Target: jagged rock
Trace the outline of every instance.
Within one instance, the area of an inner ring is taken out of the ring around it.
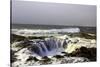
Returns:
[[[51,42],[52,42],[56,44],[57,42],[62,41],[56,38],[52,37],[46,39],[46,38],[45,39],[44,38],[42,39],[40,38],[39,40],[38,38],[34,39],[34,37],[31,38],[30,39],[27,39],[26,40],[22,37],[22,39],[17,40],[15,42],[11,44],[11,50],[12,50],[12,53],[11,53],[12,56],[11,56],[11,62],[12,62],[12,65],[13,67],[24,67],[26,65],[26,66],[30,66],[30,65],[44,65],[44,64],[64,64],[64,63],[78,63],[78,62],[89,62],[89,61],[96,61],[96,40],[91,38],[91,39],[88,39],[88,38],[86,39],[86,38],[84,38],[83,37],[81,38],[81,37],[75,36],[75,37],[73,36],[73,37],[68,37],[69,40],[71,39],[72,42],[71,42],[67,44],[67,47],[64,46],[64,49],[63,52],[62,51],[61,52],[57,54],[55,53],[52,55],[51,54],[47,54],[47,52],[49,52],[49,50],[46,52],[46,55],[44,55],[46,50],[44,50],[45,47],[47,47],[49,48],[52,49],[52,48],[55,49],[55,48],[52,47],[56,47],[56,45],[52,45],[52,46],[50,45],[50,43],[52,44]],[[43,56],[41,56],[34,52],[36,49],[37,51],[41,51],[37,49],[37,47],[34,47],[34,44],[37,46],[37,44],[35,44],[35,43],[39,43],[38,45],[39,45],[39,49],[41,47],[41,50],[43,50]],[[46,42],[43,41],[47,41],[47,40],[50,41],[50,43],[48,42],[48,44],[46,46],[44,46]],[[55,40],[52,39],[52,41],[51,40],[50,38],[54,38]],[[80,40],[77,42],[77,40]],[[89,35],[90,37],[91,35]],[[62,37],[64,39],[64,37]],[[43,45],[42,47],[41,45]],[[51,46],[51,48],[49,46]],[[59,35],[58,38],[59,38]],[[47,56],[50,55],[50,56]],[[48,45],[49,44],[49,46]],[[19,37],[19,36],[18,37]],[[55,36],[56,37],[56,36]],[[17,37],[16,38],[17,38]],[[31,39],[31,40],[30,39]],[[49,40],[50,39],[50,40]],[[60,45],[59,45],[60,46]],[[44,47],[44,48],[43,48]]]
[[[85,57],[92,61],[96,61],[96,48],[90,48],[82,47],[78,49],[75,50],[77,51],[73,51],[70,55],[72,56],[81,57]]]

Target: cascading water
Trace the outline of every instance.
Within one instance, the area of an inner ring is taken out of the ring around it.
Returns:
[[[31,50],[32,51],[38,55],[41,56],[46,56],[55,55],[60,53],[64,51],[64,46],[67,45],[67,41],[65,39],[63,40],[58,39],[54,38],[49,38],[45,40],[41,40],[29,43],[32,45]]]

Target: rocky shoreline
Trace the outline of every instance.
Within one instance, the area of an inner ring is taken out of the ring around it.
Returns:
[[[32,45],[26,44],[26,40],[28,44],[31,41],[29,40],[44,39],[47,37],[38,37],[40,38],[36,37],[26,38],[26,37],[13,34],[11,34],[11,42],[12,40],[11,45],[11,63],[12,67],[20,67],[25,66],[23,67],[28,66],[40,65],[55,64],[64,64],[71,63],[86,62],[90,62],[98,60],[96,58],[96,34],[91,34],[83,33],[79,34],[76,34],[78,35],[74,34],[68,35],[68,39],[72,42],[68,43],[67,47],[64,48],[64,51],[55,55],[47,56],[40,56],[36,54],[31,51],[30,52],[30,48],[33,48]]]

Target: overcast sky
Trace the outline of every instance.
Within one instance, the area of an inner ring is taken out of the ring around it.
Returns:
[[[94,5],[83,5],[69,4],[53,3],[45,3],[41,2],[25,1],[18,1],[12,0],[12,23],[21,24],[41,24],[45,25],[43,24],[50,25],[60,25],[75,26],[96,26],[96,6]]]

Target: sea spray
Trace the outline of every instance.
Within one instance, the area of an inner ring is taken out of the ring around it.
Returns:
[[[60,53],[64,51],[64,46],[68,44],[68,41],[66,39],[62,39],[61,41],[61,39],[57,39],[53,37],[48,38],[47,40],[47,38],[44,40],[36,41],[32,43],[33,42],[29,43],[31,42],[28,43],[32,45],[30,48],[30,50],[34,53],[35,53],[40,56],[46,56],[55,55]]]
[[[25,36],[40,36],[38,35],[45,36],[54,35],[66,33],[79,33],[80,31],[80,29],[78,28],[66,28],[64,29],[47,29],[49,30],[43,29],[45,30],[37,29],[12,29],[12,34],[15,34]]]

